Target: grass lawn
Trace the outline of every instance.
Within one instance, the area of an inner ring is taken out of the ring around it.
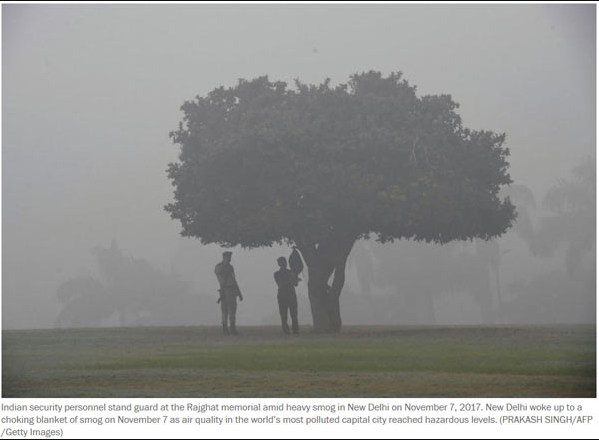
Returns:
[[[345,327],[340,335],[317,335],[304,328],[299,336],[284,336],[278,327],[240,327],[241,337],[224,337],[217,327],[160,327],[3,331],[2,344],[2,397],[596,397],[596,326],[498,327]]]

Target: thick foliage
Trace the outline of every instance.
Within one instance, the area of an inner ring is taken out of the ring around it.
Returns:
[[[328,80],[317,86],[308,86],[297,81],[295,90],[280,82],[270,82],[266,76],[250,81],[240,80],[236,86],[228,89],[222,87],[183,105],[184,120],[170,136],[181,147],[180,162],[169,164],[168,175],[175,188],[175,201],[165,207],[173,219],[181,220],[183,236],[199,237],[203,243],[219,243],[226,246],[260,247],[283,242],[317,243],[341,237],[359,238],[374,235],[382,242],[403,238],[444,243],[455,239],[488,238],[500,235],[510,226],[514,216],[514,206],[498,197],[500,187],[511,182],[507,172],[509,151],[502,147],[506,135],[465,129],[455,109],[459,106],[447,95],[417,97],[416,90],[397,73],[385,78],[379,72],[371,72],[353,75],[347,84],[331,87]]]

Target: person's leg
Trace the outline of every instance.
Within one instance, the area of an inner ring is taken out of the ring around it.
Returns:
[[[299,333],[298,314],[298,309],[297,298],[295,294],[290,298],[289,303],[289,307],[292,323],[292,330],[294,334],[295,334]]]
[[[284,333],[288,334],[290,333],[289,328],[287,321],[287,315],[288,305],[285,297],[278,297],[279,313],[280,311],[281,322]]]
[[[229,312],[230,330],[232,334],[237,335],[238,333],[236,327],[236,316],[237,302],[235,297],[230,300],[229,308]]]
[[[229,335],[229,331],[227,322],[228,320],[228,303],[225,297],[224,296],[221,300],[220,304],[221,308],[221,319],[223,330],[223,334],[225,335]]]

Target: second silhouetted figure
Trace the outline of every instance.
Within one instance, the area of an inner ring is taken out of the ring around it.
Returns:
[[[297,275],[287,268],[287,262],[285,257],[279,257],[277,260],[280,269],[273,274],[278,287],[278,292],[277,296],[282,326],[284,333],[289,334],[290,332],[287,320],[288,311],[291,316],[292,326],[292,330],[294,334],[299,333],[298,316],[298,309],[297,298],[295,288],[298,284],[298,279]]]

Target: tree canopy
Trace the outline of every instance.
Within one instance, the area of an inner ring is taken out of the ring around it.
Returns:
[[[169,164],[168,176],[175,188],[174,201],[164,208],[182,224],[182,235],[200,238],[203,243],[218,243],[225,246],[261,247],[283,242],[317,244],[332,238],[346,237],[351,241],[373,235],[381,242],[404,238],[444,243],[456,239],[489,238],[503,234],[514,219],[514,208],[508,199],[502,200],[497,196],[501,187],[510,183],[507,158],[509,150],[503,147],[506,135],[466,129],[456,111],[458,106],[449,95],[417,96],[415,89],[397,72],[384,77],[379,71],[352,75],[347,83],[332,87],[329,79],[318,85],[306,85],[297,80],[293,89],[282,81],[272,82],[265,76],[250,81],[240,80],[236,86],[216,88],[205,96],[183,103],[184,119],[170,137],[181,149],[178,162]]]

